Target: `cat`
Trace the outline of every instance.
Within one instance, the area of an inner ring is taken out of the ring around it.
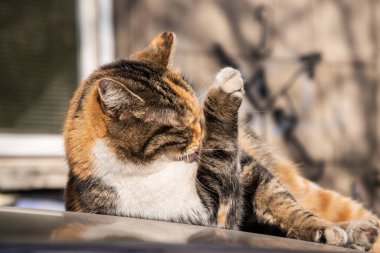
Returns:
[[[169,31],[160,34],[144,49],[131,55],[128,60],[120,60],[100,67],[81,83],[70,103],[64,127],[65,149],[70,170],[65,195],[65,204],[68,211],[84,212],[141,218],[218,227],[226,229],[241,230],[278,234],[291,238],[369,251],[377,239],[379,226],[377,217],[358,203],[333,191],[326,190],[302,177],[293,163],[272,151],[251,131],[238,125],[238,112],[244,93],[243,81],[239,71],[229,67],[223,68],[216,76],[213,86],[208,92],[203,107],[199,103],[191,86],[183,77],[180,70],[174,69],[171,64],[175,41],[175,35]]]

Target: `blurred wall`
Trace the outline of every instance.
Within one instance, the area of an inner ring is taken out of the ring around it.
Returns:
[[[380,1],[376,0],[302,0],[220,1],[142,0],[115,0],[116,54],[118,58],[125,58],[132,52],[141,49],[160,31],[175,31],[178,41],[174,62],[193,83],[200,95],[204,94],[218,69],[227,65],[239,67],[245,76],[247,96],[242,113],[242,122],[249,125],[275,148],[290,155],[299,165],[306,176],[324,185],[366,202],[378,211],[380,210],[380,160],[379,151],[380,133],[379,82],[380,64]]]

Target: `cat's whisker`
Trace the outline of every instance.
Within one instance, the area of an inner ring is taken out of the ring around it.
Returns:
[[[201,148],[200,151],[238,151],[238,149],[207,149]]]

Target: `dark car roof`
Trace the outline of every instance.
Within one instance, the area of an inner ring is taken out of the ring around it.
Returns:
[[[19,208],[5,207],[0,207],[0,251],[5,252],[208,252],[286,252],[302,251],[311,252],[322,252],[353,251],[348,249],[265,235],[182,224],[131,218],[101,215]]]

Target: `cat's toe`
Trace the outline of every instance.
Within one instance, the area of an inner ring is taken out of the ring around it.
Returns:
[[[329,227],[324,230],[323,235],[321,235],[321,238],[326,244],[336,246],[343,246],[347,244],[348,238],[346,231],[337,226],[331,226],[333,227]]]
[[[322,227],[310,226],[312,227],[295,228],[288,231],[287,237],[291,238],[320,243],[336,246],[346,246],[347,244],[348,238],[347,234],[345,230],[337,226],[332,226]]]
[[[353,248],[361,250],[366,250],[366,251],[370,249],[378,237],[379,233],[379,225],[377,221],[365,220],[361,220],[357,221],[353,221],[347,228],[347,231],[349,243],[351,246]]]
[[[227,68],[224,68],[217,74],[216,79],[216,85],[220,87],[225,92],[232,95],[240,97],[244,94],[244,87],[243,79],[242,79],[240,71],[237,70],[230,67],[225,67]]]

